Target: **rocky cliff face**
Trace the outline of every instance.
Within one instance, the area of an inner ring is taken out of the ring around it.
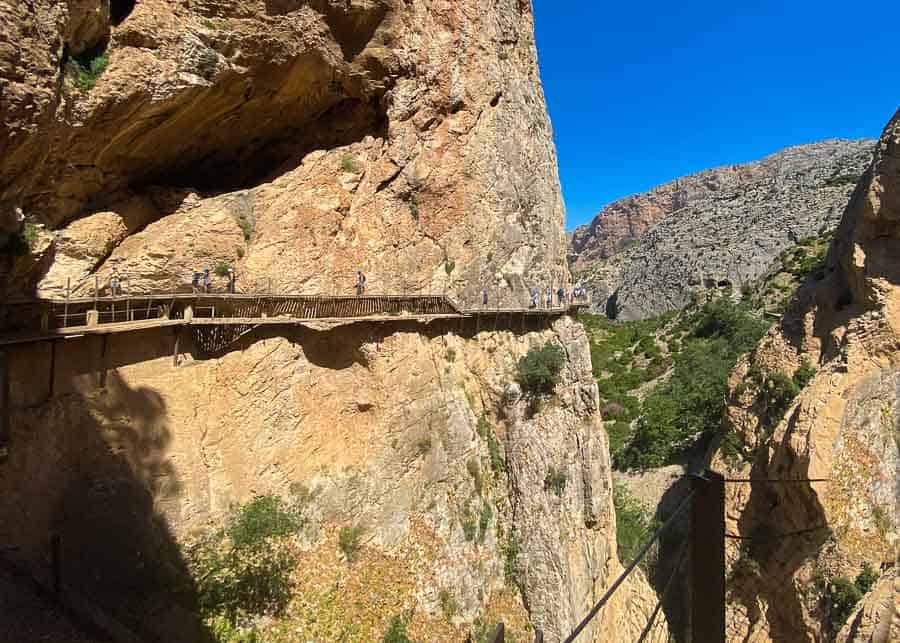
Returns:
[[[519,638],[538,626],[552,642],[565,637],[620,568],[616,553],[608,451],[582,327],[564,318],[548,329],[519,335],[507,331],[460,335],[449,329],[355,325],[324,330],[303,329],[287,335],[253,335],[221,359],[194,361],[189,352],[173,367],[169,334],[109,338],[101,354],[99,341],[67,342],[60,350],[55,394],[48,402],[46,345],[12,352],[14,414],[10,460],[0,468],[2,541],[44,575],[47,533],[62,535],[67,584],[109,607],[138,630],[170,640],[199,640],[188,597],[179,595],[184,569],[171,545],[213,525],[232,504],[265,494],[290,496],[291,490],[305,489],[310,519],[287,622],[305,638],[331,640],[353,623],[356,640],[378,640],[392,615],[411,611],[410,635],[418,641],[462,640],[474,619],[505,622]],[[534,415],[512,379],[516,361],[529,349],[549,341],[565,347],[569,356],[555,397]],[[632,640],[637,636],[656,600],[643,581],[634,581],[602,615],[584,640]],[[336,538],[340,527],[363,527],[362,553],[351,564],[341,557]],[[545,480],[553,470],[564,482],[550,489]],[[488,447],[492,440],[500,444],[501,467]],[[486,516],[478,537],[466,532]],[[329,589],[332,585],[343,588],[339,601]],[[448,595],[455,607],[451,615],[444,610]]]
[[[765,275],[780,252],[799,240],[834,228],[857,180],[871,158],[872,141],[835,140],[787,149],[758,162],[715,169],[680,179],[647,192],[608,205],[590,225],[579,227],[571,237],[570,258],[575,275],[592,291],[595,309],[623,319],[641,318],[684,307],[690,300],[691,293],[726,286],[738,288]]]
[[[823,276],[799,290],[785,315],[751,356],[733,373],[726,425],[729,432],[718,462],[735,478],[813,480],[817,482],[728,485],[727,530],[746,540],[729,542],[730,579],[733,592],[729,615],[729,640],[738,641],[896,640],[897,617],[891,626],[893,571],[900,544],[900,454],[900,231],[900,115],[898,111],[878,143],[873,162],[856,189],[836,233]],[[871,585],[865,565],[884,576],[841,631],[854,592],[864,592]],[[810,366],[818,370],[795,400],[788,379]],[[881,638],[866,636],[881,631]]]
[[[522,640],[539,626],[549,641],[561,640],[618,572],[607,447],[582,329],[568,319],[549,328],[464,334],[445,326],[359,325],[248,335],[228,353],[201,361],[183,342],[180,366],[172,366],[173,337],[161,331],[20,348],[10,352],[13,408],[9,459],[0,465],[0,540],[31,573],[48,582],[50,538],[61,536],[66,586],[109,610],[125,627],[161,640],[208,641],[179,547],[220,522],[232,505],[263,494],[305,493],[311,525],[297,544],[304,552],[284,625],[304,638],[378,640],[392,615],[411,614],[410,636],[421,641],[461,640],[476,619],[505,623]],[[563,283],[567,277],[562,206],[551,134],[538,76],[529,2],[354,0],[83,0],[0,3],[1,63],[0,211],[4,238],[25,240],[26,253],[4,252],[1,268],[6,294],[87,294],[117,271],[127,293],[186,289],[194,268],[235,265],[240,290],[330,294],[351,292],[357,268],[366,271],[370,292],[445,292],[466,301],[488,286],[493,302],[525,303],[527,283]],[[567,360],[557,392],[537,414],[511,383],[517,358],[547,341],[563,347]],[[585,635],[586,640],[633,640],[656,601],[644,582],[634,579]],[[363,527],[362,553],[352,565],[338,553],[339,529]],[[505,468],[494,467],[488,434],[500,445]]]
[[[8,133],[0,147],[0,201],[8,229],[21,211],[38,235],[28,273],[9,287],[58,295],[69,278],[75,290],[92,287],[92,277],[118,270],[134,290],[169,288],[187,283],[191,269],[219,262],[234,263],[248,288],[273,279],[273,289],[313,292],[350,291],[357,268],[365,270],[373,291],[444,291],[466,298],[487,285],[499,299],[525,298],[525,278],[557,283],[565,279],[563,215],[550,128],[539,81],[529,4],[508,0],[487,7],[481,2],[315,1],[148,0],[141,2],[87,0],[76,2],[3,3],[3,41],[12,44],[0,49],[0,72],[5,84],[0,119]]]

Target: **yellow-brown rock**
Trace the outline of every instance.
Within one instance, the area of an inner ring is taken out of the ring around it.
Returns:
[[[739,365],[733,376],[727,424],[738,440],[720,454],[719,464],[741,478],[814,481],[794,483],[760,483],[728,486],[728,530],[747,539],[728,543],[732,593],[729,617],[730,641],[833,641],[842,623],[836,622],[831,588],[838,577],[853,582],[866,564],[878,573],[890,574],[900,547],[900,454],[900,304],[900,111],[885,128],[871,166],[854,193],[831,248],[824,278],[801,287],[784,318],[775,326],[750,358]],[[805,362],[817,369],[816,375],[782,414],[777,404],[778,388],[772,383],[759,391],[760,374],[793,376]]]
[[[104,277],[118,264],[137,271],[130,279],[140,287],[186,285],[189,248],[172,247],[154,231],[176,226],[187,235],[203,235],[206,218],[183,216],[184,210],[208,199],[204,216],[224,216],[241,199],[246,209],[243,284],[277,281],[287,290],[350,290],[356,269],[364,269],[377,291],[444,291],[473,300],[485,285],[497,300],[526,302],[530,285],[563,285],[568,278],[555,153],[538,75],[530,7],[514,0],[487,6],[480,2],[321,1],[315,2],[144,0],[109,30],[108,65],[89,88],[78,84],[64,59],[71,53],[86,21],[103,15],[103,2],[71,1],[65,7],[43,0],[29,17],[15,15],[0,25],[29,55],[7,51],[2,73],[9,83],[0,117],[10,135],[0,149],[0,200],[8,211],[20,206],[28,219],[58,230],[66,244],[78,230],[65,227],[69,222],[113,207],[130,191],[150,200],[158,190],[196,194],[190,202],[155,211],[161,227],[143,229],[140,245],[152,244],[156,267],[144,270],[136,244],[117,246],[108,265],[96,266]],[[237,245],[229,236],[193,260],[239,260]],[[58,267],[40,292],[56,295],[65,275],[78,282],[83,270]],[[38,26],[51,30],[43,37],[30,33]]]

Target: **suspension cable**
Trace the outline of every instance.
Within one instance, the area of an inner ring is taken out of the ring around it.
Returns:
[[[564,643],[572,643],[575,639],[587,626],[605,605],[619,587],[643,559],[649,551],[651,547],[687,505],[698,490],[694,489],[685,497],[663,525],[658,528],[651,538],[643,547],[628,566],[597,602],[584,618],[564,641]]]
[[[745,536],[729,533],[725,533],[725,537],[729,539],[747,541],[768,542],[778,540],[783,538],[803,535],[830,528],[827,524],[790,532],[775,533],[770,536]]]
[[[779,484],[802,483],[808,483],[827,482],[832,479],[826,478],[796,479],[781,479],[759,478],[726,478],[722,481],[726,483],[775,483]]]
[[[690,540],[686,539],[677,558],[677,564],[673,569],[667,581],[647,624],[638,639],[637,643],[643,643],[651,631],[657,616],[663,605],[670,590],[674,585],[674,581],[686,557],[689,548]]]

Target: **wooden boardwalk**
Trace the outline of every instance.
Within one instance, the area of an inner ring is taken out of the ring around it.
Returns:
[[[0,345],[28,343],[89,335],[107,335],[164,327],[193,327],[206,337],[218,336],[218,340],[208,342],[212,346],[261,326],[288,326],[315,323],[330,325],[364,322],[375,323],[419,322],[426,323],[442,320],[474,320],[477,328],[487,327],[502,317],[508,325],[518,320],[524,328],[528,320],[553,318],[576,312],[590,303],[585,301],[545,308],[463,308],[445,295],[403,296],[394,295],[352,296],[320,296],[298,295],[177,293],[104,297],[84,297],[64,299],[23,299],[7,301],[3,308],[3,329],[0,333]],[[227,327],[217,332],[210,327]]]

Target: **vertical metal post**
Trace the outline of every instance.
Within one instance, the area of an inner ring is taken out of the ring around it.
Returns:
[[[94,309],[99,310],[98,306],[99,292],[99,277],[95,274],[95,282],[94,287],[95,285],[94,298]]]
[[[52,587],[54,595],[59,596],[61,591],[62,578],[61,571],[61,537],[57,534],[51,534],[51,548]]]
[[[70,295],[71,290],[70,277],[67,277],[66,296],[64,307],[63,322],[64,329],[67,325],[68,311]]]
[[[106,356],[107,354],[108,334],[103,334],[101,337],[100,371],[99,384],[99,388],[106,389],[107,373],[107,361]]]
[[[691,504],[691,525],[690,634],[687,640],[693,643],[725,643],[725,498],[723,476],[708,470],[703,475],[692,477],[692,488],[696,491]]]
[[[181,334],[180,331],[180,327],[176,326],[174,329],[174,337],[173,360],[173,367],[178,367],[179,350],[180,338]]]
[[[54,340],[50,342],[51,348],[49,373],[48,392],[48,399],[52,399],[54,394],[55,382],[56,347],[58,341]]]
[[[4,459],[8,451],[11,429],[10,402],[10,388],[9,367],[8,358],[6,352],[0,352],[0,463]]]

